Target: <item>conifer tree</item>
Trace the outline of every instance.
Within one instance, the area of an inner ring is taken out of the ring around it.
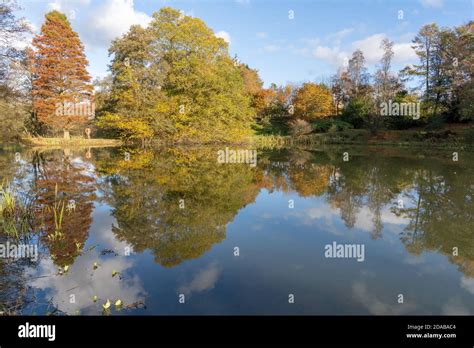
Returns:
[[[53,11],[46,14],[44,23],[39,34],[33,40],[34,50],[31,55],[33,80],[33,107],[39,121],[47,126],[54,132],[64,131],[64,138],[69,138],[70,130],[87,122],[93,116],[92,99],[93,88],[91,83],[91,78],[87,71],[88,62],[84,53],[84,47],[77,34],[72,28],[65,15],[57,11]]]

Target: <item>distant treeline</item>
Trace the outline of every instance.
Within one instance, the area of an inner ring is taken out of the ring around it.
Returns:
[[[319,131],[336,131],[351,128],[365,128],[375,131],[386,128],[406,128],[423,124],[439,125],[445,122],[465,122],[473,119],[474,21],[451,29],[440,28],[433,24],[423,26],[412,42],[419,61],[397,73],[392,71],[393,43],[387,39],[382,42],[383,56],[374,75],[368,73],[362,51],[356,50],[346,66],[324,83],[264,87],[257,71],[228,54],[228,43],[219,37],[200,19],[184,15],[180,11],[166,7],[153,14],[152,22],[145,28],[134,24],[125,35],[111,42],[109,76],[93,82],[87,70],[88,63],[82,42],[64,14],[54,11],[47,13],[40,31],[33,39],[30,47],[20,51],[14,44],[30,31],[22,20],[14,16],[15,5],[0,4],[0,32],[2,44],[0,55],[0,116],[2,123],[2,140],[17,138],[22,134],[49,136],[63,134],[66,139],[72,134],[83,135],[86,128],[91,128],[96,136],[143,141],[157,139],[180,143],[193,142],[238,142],[246,140],[251,134],[292,134],[296,136]],[[385,117],[382,105],[417,105],[418,117],[397,112],[396,117]],[[413,90],[407,87],[406,82],[410,78],[421,84]]]

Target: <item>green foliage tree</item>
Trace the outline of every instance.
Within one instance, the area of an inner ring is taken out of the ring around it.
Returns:
[[[375,106],[373,99],[369,96],[362,96],[360,97],[352,98],[347,105],[344,110],[341,117],[342,120],[351,124],[356,128],[362,128],[368,124],[369,120],[373,115],[374,110]]]
[[[450,105],[454,118],[463,121],[470,121],[474,120],[474,85],[473,81],[474,75],[474,21],[471,21],[465,25],[462,25],[454,29],[453,52],[453,64],[451,65],[452,81],[452,97]]]
[[[259,169],[243,165],[223,165],[216,162],[216,151],[208,147],[192,148],[179,147],[158,152],[144,151],[134,154],[134,161],[117,161],[117,157],[100,160],[95,164],[101,172],[108,174],[107,183],[104,187],[108,201],[114,208],[113,215],[118,223],[113,226],[113,231],[119,239],[131,244],[136,252],[140,252],[146,249],[151,249],[157,262],[166,267],[175,266],[187,260],[199,257],[209,250],[215,244],[225,239],[227,225],[245,205],[253,202],[259,190],[258,179]]]
[[[227,51],[228,45],[199,19],[183,15],[175,9],[166,7],[153,14],[153,19],[148,28],[133,27],[125,36],[115,41],[109,52],[115,56],[111,68],[113,81],[110,111],[101,116],[98,125],[102,127],[114,127],[126,138],[147,138],[156,137],[176,142],[199,142],[240,141],[250,134],[254,114],[239,66],[234,64]]]
[[[473,29],[474,23],[470,23],[453,28],[440,28],[434,23],[423,26],[413,41],[415,51],[419,58],[419,63],[404,69],[403,74],[409,77],[419,77],[424,88],[423,103],[425,116],[438,116],[444,114],[451,120],[472,119],[472,112],[468,111],[471,103],[466,102],[466,97],[470,94],[469,90],[474,72],[474,38]]]
[[[110,68],[112,75],[111,84],[107,85],[107,81],[103,81],[105,84],[99,95],[104,98],[96,124],[103,129],[115,129],[121,137],[128,139],[139,139],[143,140],[158,136],[162,136],[169,126],[169,121],[166,116],[167,100],[162,88],[167,68],[163,61],[155,60],[151,51],[152,36],[150,31],[139,26],[135,25],[122,37],[114,41],[109,51],[113,58]]]

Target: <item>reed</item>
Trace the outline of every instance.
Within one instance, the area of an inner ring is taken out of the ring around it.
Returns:
[[[8,236],[13,237],[18,239],[21,235],[28,234],[31,226],[31,222],[34,217],[34,209],[27,201],[22,202],[12,187],[8,184],[1,183],[0,186],[0,232],[4,233]]]

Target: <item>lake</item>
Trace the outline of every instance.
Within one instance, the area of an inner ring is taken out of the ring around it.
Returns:
[[[102,148],[43,150],[2,148],[0,159],[0,181],[14,188],[18,199],[33,208],[35,223],[31,232],[17,240],[1,235],[1,243],[37,246],[38,256],[15,259],[4,257],[0,259],[0,310],[18,314],[169,315],[192,314],[245,314],[336,315],[359,314],[388,315],[415,314],[474,314],[474,154],[460,151],[456,162],[451,151],[383,147],[354,147],[258,149],[256,163],[220,163],[217,153],[223,148],[202,146],[149,149]],[[108,299],[113,304],[107,309],[102,308]]]

